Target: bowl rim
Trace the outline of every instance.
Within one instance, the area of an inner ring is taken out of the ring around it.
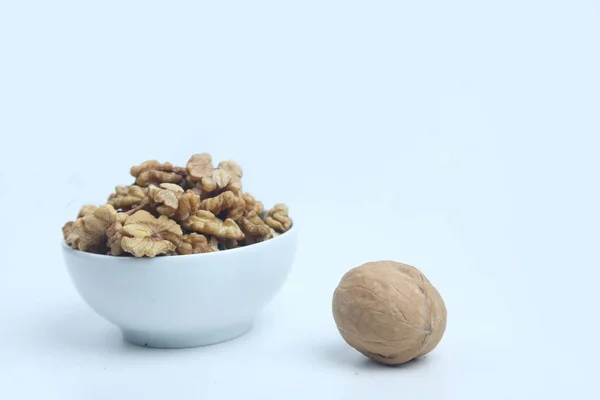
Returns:
[[[296,223],[295,221],[288,231],[270,239],[250,245],[238,247],[231,249],[223,250],[212,252],[182,255],[178,254],[173,256],[138,257],[128,257],[116,256],[105,254],[101,254],[83,251],[78,249],[74,249],[67,245],[63,237],[61,240],[61,245],[63,250],[72,252],[78,256],[94,258],[114,259],[116,261],[125,261],[136,260],[132,262],[149,262],[152,260],[164,260],[169,259],[176,260],[184,258],[199,257],[223,257],[223,254],[230,254],[245,251],[249,251],[248,248],[252,248],[256,249],[262,246],[269,246],[273,241],[282,240],[281,238],[285,236],[289,236],[288,234],[297,230]]]

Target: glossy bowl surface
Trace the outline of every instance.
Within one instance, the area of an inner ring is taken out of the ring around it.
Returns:
[[[242,335],[251,329],[256,318],[283,286],[294,261],[297,244],[297,227],[292,227],[288,232],[267,241],[243,247],[211,253],[147,258],[121,257],[94,254],[72,249],[63,243],[63,256],[70,276],[79,294],[95,312],[121,329],[125,340],[131,343],[147,347],[170,348],[194,347],[222,342]]]

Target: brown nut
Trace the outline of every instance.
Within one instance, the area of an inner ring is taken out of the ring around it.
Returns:
[[[190,215],[194,215],[199,209],[200,202],[200,198],[198,194],[191,190],[187,190],[186,192],[180,195],[178,207],[176,212],[174,218],[180,221],[187,219]]]
[[[219,245],[219,238],[215,237],[216,236],[211,236],[208,243],[209,243],[209,245],[213,250],[214,251],[218,251],[220,250]]]
[[[438,345],[446,329],[447,311],[443,300],[438,291],[420,271],[412,266],[392,261],[379,261],[366,263],[347,272],[342,278],[333,295],[332,307],[334,320],[343,339],[352,347],[373,360],[386,364],[400,364],[429,353]]]
[[[195,154],[191,156],[186,165],[186,169],[187,173],[189,179],[193,181],[200,181],[202,178],[210,176],[212,173],[214,168],[212,164],[212,156],[208,153],[202,153],[198,154]]]
[[[182,231],[180,226],[174,221],[163,215],[161,215],[158,219],[148,212],[144,210],[140,210],[127,218],[122,228],[123,236],[121,240],[121,246],[123,250],[134,255],[136,257],[153,257],[162,254],[168,254],[174,252],[182,239]]]
[[[212,247],[208,243],[206,236],[196,233],[191,233],[186,235],[183,235],[182,240],[177,249],[178,254],[182,255],[193,254],[205,253],[214,251]]]
[[[224,161],[219,163],[218,169],[226,172],[230,177],[230,178],[226,186],[223,188],[228,191],[231,191],[237,195],[240,195],[242,191],[242,186],[241,179],[243,176],[243,172],[240,166],[236,162],[229,160],[231,161]]]
[[[232,178],[230,174],[226,171],[220,168],[218,168],[213,171],[211,175],[211,179],[215,182],[217,190],[218,189],[222,189],[227,187],[227,186],[230,182]]]
[[[212,156],[208,153],[202,153],[198,154],[194,154],[187,162],[186,167],[189,182],[198,186],[203,192],[210,192],[215,190],[218,186],[217,182],[213,179],[214,168],[212,164]],[[217,179],[225,178],[223,177],[218,177]]]
[[[116,209],[129,210],[139,205],[147,198],[146,193],[146,189],[136,185],[127,186],[119,185],[115,187],[115,192],[110,195],[108,199],[108,204],[110,204]]]
[[[151,184],[148,188],[148,196],[154,203],[157,214],[169,216],[178,221],[186,219],[198,210],[200,202],[200,196],[191,190],[184,192],[183,188],[175,184],[162,183],[159,187]]]
[[[237,221],[244,213],[245,207],[245,202],[243,198],[236,196],[233,192],[227,191],[214,197],[203,200],[200,204],[200,209],[212,212],[216,216],[224,211],[228,211],[227,217]]]
[[[244,235],[237,224],[233,220],[228,218],[224,221],[221,220],[209,211],[199,210],[198,212],[182,222],[182,226],[188,230],[215,236],[218,238],[222,238],[240,240],[244,238]]]
[[[148,196],[153,202],[160,214],[169,216],[174,214],[178,207],[178,194],[185,192],[181,186],[174,184],[169,184],[161,183],[160,187],[152,184],[148,185]]]
[[[256,215],[261,216],[264,211],[264,206],[262,202],[256,200],[251,194],[247,193],[243,193],[241,197],[244,199],[245,203],[245,213],[246,215],[251,212],[254,212]]]
[[[83,206],[82,206],[78,214],[77,218],[80,218],[86,215],[91,214],[95,211],[98,207],[97,207],[93,205],[85,205]]]
[[[112,206],[107,204],[96,209],[91,213],[85,215],[79,218],[69,226],[63,227],[63,233],[67,233],[65,240],[68,245],[74,249],[96,253],[106,253],[106,230],[117,219],[117,212]]]
[[[146,187],[151,184],[158,185],[162,183],[170,183],[181,184],[185,183],[186,171],[184,168],[174,166],[169,162],[162,164],[156,160],[148,160],[137,166],[132,167],[130,170],[131,175],[136,178],[136,184],[142,187]]]
[[[200,190],[204,193],[219,192],[223,190],[233,190],[228,187],[239,187],[241,191],[241,180],[238,185],[239,178],[237,173],[242,171],[237,164],[230,162],[220,163],[218,168],[214,168],[212,162],[212,156],[208,153],[200,153],[192,156],[186,165],[187,175],[187,180],[191,186]],[[239,195],[239,190],[234,192]]]
[[[256,213],[252,212],[245,216],[240,219],[240,226],[242,230],[246,236],[259,237],[263,237],[268,235],[272,232],[270,228]]]
[[[238,241],[231,239],[219,239],[219,248],[222,250],[226,250],[235,248],[239,247],[239,245]]]
[[[248,234],[247,233],[245,238],[241,243],[244,245],[249,245],[254,244],[268,240],[280,235],[280,233],[275,232],[272,228],[268,227],[269,231],[269,233],[265,235],[252,236]]]
[[[203,190],[194,183],[191,183],[191,189],[188,189],[193,192],[199,196],[201,201],[217,196],[217,195],[221,192],[217,189],[213,191],[205,191]]]
[[[122,255],[124,252],[121,246],[121,240],[123,236],[123,224],[126,220],[128,218],[128,214],[124,213],[118,213],[114,223],[109,226],[106,231],[107,241],[107,245],[109,249],[109,255],[113,255],[115,256]]]
[[[253,244],[273,238],[290,229],[293,221],[289,218],[287,206],[279,203],[265,215],[264,205],[248,193],[242,193],[242,168],[234,161],[221,161],[215,169],[210,153],[193,154],[183,169],[168,162],[162,163],[156,160],[149,160],[130,168],[130,172],[136,183],[129,185],[118,185],[102,207],[86,205],[81,208],[75,221],[69,221],[62,226],[64,241],[74,249],[117,256],[130,253],[137,257],[163,255],[189,254],[211,250],[218,251]]]
[[[288,207],[284,204],[278,203],[280,204],[275,204],[275,206],[267,212],[264,220],[266,224],[277,231],[282,233],[288,231],[292,225],[292,221],[289,217],[288,212]]]

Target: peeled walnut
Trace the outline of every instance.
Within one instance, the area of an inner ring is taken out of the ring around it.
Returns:
[[[220,168],[218,168],[213,171],[211,175],[211,179],[216,183],[217,187],[217,189],[222,189],[226,187],[230,182],[232,178],[232,177],[227,171]]]
[[[200,204],[200,209],[212,212],[214,215],[218,215],[224,211],[227,211],[227,217],[237,221],[244,213],[245,207],[245,202],[243,198],[236,196],[233,192],[227,191],[214,197],[203,200]]]
[[[257,242],[256,238],[261,237],[269,236],[271,233],[271,229],[255,212],[251,212],[245,216],[240,219],[239,223],[242,230],[247,237],[253,237],[254,240],[250,239],[249,238],[247,242],[248,244]]]
[[[342,278],[334,292],[332,306],[334,320],[343,339],[352,347],[373,360],[386,364],[401,364],[431,352],[439,343],[446,329],[447,311],[443,300],[437,290],[419,270],[411,266],[392,261],[380,261],[366,263],[347,272]]]
[[[200,153],[192,156],[187,162],[186,167],[189,182],[193,184],[197,184],[200,189],[205,192],[209,192],[214,191],[217,187],[217,182],[212,177],[214,170],[211,154],[206,153]]]
[[[128,210],[139,205],[147,198],[146,193],[146,189],[136,185],[126,186],[119,185],[115,187],[115,192],[110,195],[108,199],[108,204],[111,204],[115,209]]]
[[[177,251],[179,255],[196,254],[210,252],[214,252],[213,247],[209,246],[207,238],[203,234],[191,233],[186,235],[183,235],[181,243],[178,246]]]
[[[181,194],[179,198],[179,202],[177,210],[173,216],[176,220],[182,221],[186,219],[191,215],[194,215],[199,209],[200,202],[200,198],[197,193],[196,193],[191,190],[187,190],[186,192]]]
[[[200,153],[192,156],[186,164],[187,175],[187,179],[190,184],[202,191],[202,193],[218,192],[223,189],[227,189],[232,184],[232,180],[240,180],[237,177],[237,170],[230,168],[229,164],[220,163],[218,168],[213,168],[212,158],[209,153]],[[233,186],[237,186],[235,183]]]
[[[63,228],[63,233],[66,233],[65,241],[72,248],[88,252],[99,253],[106,253],[106,230],[117,219],[117,212],[112,206],[107,204],[96,209],[91,213],[85,215],[79,218],[71,224],[67,224]]]
[[[251,194],[247,193],[243,193],[241,197],[244,199],[245,205],[245,214],[252,212],[260,216],[264,211],[264,206],[262,202],[256,200]]]
[[[162,164],[155,160],[144,161],[141,165],[132,167],[130,170],[131,175],[136,178],[136,184],[142,187],[146,187],[151,184],[158,185],[161,183],[170,183],[181,184],[185,183],[186,171],[184,168],[174,166],[169,162]]]
[[[145,256],[187,254],[207,250],[201,237],[206,234],[207,247],[215,251],[250,245],[273,238],[289,230],[292,224],[285,204],[277,204],[265,214],[264,205],[248,193],[242,192],[243,171],[239,164],[231,160],[221,161],[215,169],[210,153],[199,153],[191,156],[184,169],[168,162],[162,163],[156,160],[149,160],[132,167],[129,172],[135,177],[135,183],[130,185],[117,185],[104,206],[86,205],[82,207],[75,221],[68,221],[62,228],[64,241],[74,249],[115,256],[132,254],[139,257]]]
[[[214,251],[219,251],[219,240],[217,237],[213,236],[211,236],[208,243],[209,245],[213,250]]]
[[[148,195],[156,207],[156,212],[161,215],[165,215],[171,217],[177,221],[181,221],[187,219],[191,215],[198,211],[200,203],[200,198],[198,194],[191,190],[185,192],[179,185],[164,183],[158,187],[151,184],[148,188]]]
[[[208,153],[201,153],[199,154],[195,154],[191,156],[186,165],[187,175],[188,173],[188,178],[194,181],[200,181],[202,178],[210,176],[214,168],[212,164],[212,156]]]
[[[283,233],[290,229],[292,225],[292,221],[289,217],[288,212],[288,207],[284,204],[279,203],[269,210],[266,215],[264,220],[267,225],[279,232]]]
[[[183,188],[181,186],[174,184],[168,184],[162,183],[159,187],[152,184],[148,186],[148,197],[155,203],[157,212],[162,215],[173,215],[178,207],[178,195],[184,192]]]
[[[96,206],[92,205],[85,205],[83,206],[82,206],[77,216],[77,218],[80,218],[86,216],[84,215],[92,214],[97,208]]]
[[[219,163],[218,167],[219,169],[227,172],[230,177],[229,181],[225,187],[224,186],[225,190],[231,191],[237,195],[241,195],[242,187],[241,179],[243,176],[243,172],[240,166],[236,162],[229,160],[231,161],[224,161]]]
[[[163,215],[158,218],[146,211],[141,210],[128,217],[123,225],[122,230],[123,236],[121,240],[121,246],[123,250],[134,255],[136,257],[154,257],[158,255],[173,253],[181,242],[183,233],[180,226],[174,221]]]
[[[107,241],[107,245],[109,249],[109,255],[113,255],[115,256],[122,255],[124,252],[121,246],[121,240],[123,236],[123,224],[128,217],[128,213],[118,213],[116,217],[114,222],[107,228],[106,233]]]
[[[218,238],[223,238],[227,239],[240,240],[244,238],[244,235],[234,220],[227,218],[224,222],[209,211],[199,210],[196,214],[189,217],[189,218],[181,222],[183,227],[188,230],[215,236]]]
[[[239,245],[238,241],[230,239],[219,239],[219,248],[223,250],[226,250],[235,248],[239,247]]]
[[[259,243],[280,235],[280,234],[276,232],[271,228],[269,228],[270,232],[268,234],[255,236],[247,235],[247,233],[245,237],[240,243],[244,245],[249,245]]]

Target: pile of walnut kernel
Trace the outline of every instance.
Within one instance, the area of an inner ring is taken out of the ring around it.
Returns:
[[[136,181],[128,186],[117,186],[103,206],[84,205],[81,209],[76,220],[67,222],[62,228],[65,242],[74,249],[94,253],[118,256],[153,257],[161,255],[184,255],[211,252],[249,245],[268,240],[289,230],[292,225],[286,204],[277,204],[265,213],[263,204],[248,193],[242,191],[241,179],[243,175],[241,167],[233,161],[224,161],[213,167],[212,158],[208,153],[194,154],[189,160],[185,168],[152,160],[131,168],[130,172]]]

